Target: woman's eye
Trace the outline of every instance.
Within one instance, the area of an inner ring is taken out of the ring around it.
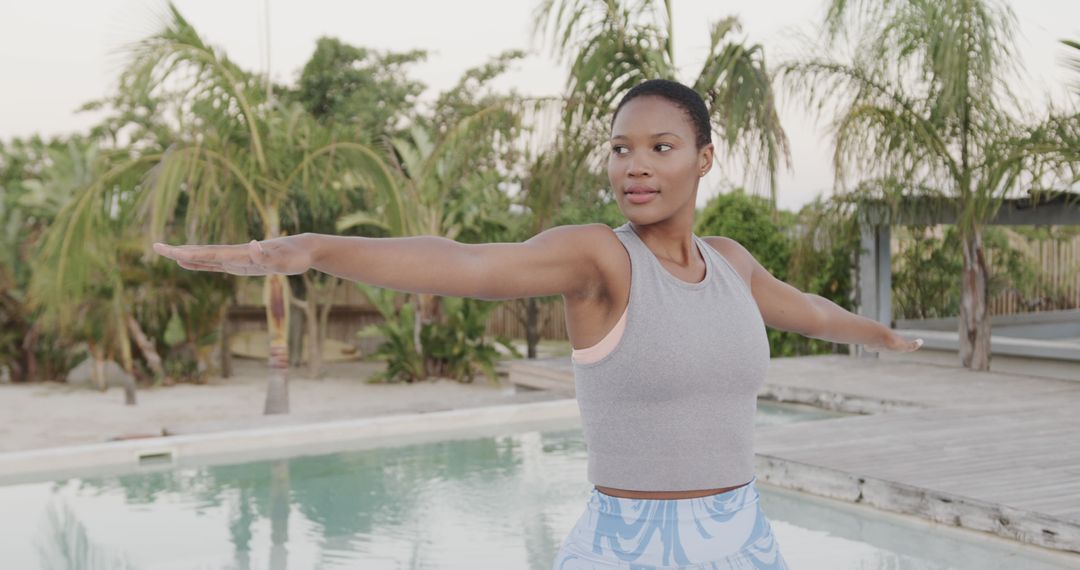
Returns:
[[[614,146],[610,151],[614,154],[624,154],[620,151],[626,150],[626,147],[622,146]]]
[[[661,143],[657,145],[653,148],[667,147],[669,150],[673,147],[672,146],[666,143]]]

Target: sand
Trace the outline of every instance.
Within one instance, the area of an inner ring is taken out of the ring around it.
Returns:
[[[565,394],[517,389],[505,380],[497,387],[481,376],[470,385],[442,378],[413,384],[366,384],[363,379],[386,366],[380,362],[340,362],[327,364],[323,379],[308,379],[306,368],[292,369],[289,380],[290,414],[264,417],[266,362],[235,358],[234,375],[228,379],[214,378],[206,385],[185,384],[139,389],[137,406],[126,406],[121,388],[111,387],[103,392],[84,384],[42,383],[0,385],[0,452],[94,443],[123,438],[241,429],[286,423],[335,420],[391,414],[410,413],[566,398]]]

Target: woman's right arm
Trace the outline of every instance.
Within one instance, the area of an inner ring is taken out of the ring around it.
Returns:
[[[184,268],[247,275],[276,273],[297,274],[311,268],[345,279],[401,291],[494,300],[553,295],[580,295],[594,289],[601,281],[598,253],[603,239],[613,239],[610,228],[602,224],[560,226],[546,230],[524,242],[467,244],[436,236],[381,238],[302,234],[240,245],[174,246],[155,244],[155,251],[176,261]]]

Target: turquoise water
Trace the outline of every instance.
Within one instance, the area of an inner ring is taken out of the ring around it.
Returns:
[[[408,569],[548,569],[558,547],[583,510],[591,487],[586,480],[586,452],[580,429],[561,428],[238,464],[188,467],[152,473],[59,480],[0,487],[0,560],[3,568],[307,569],[318,568]],[[1076,569],[1080,556],[1069,566],[1061,556],[1056,564],[1032,549],[983,535],[761,485],[762,503],[792,570]],[[837,414],[761,402],[758,421],[768,423],[823,419]]]

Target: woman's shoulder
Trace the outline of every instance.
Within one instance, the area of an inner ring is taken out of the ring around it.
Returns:
[[[701,239],[709,245],[729,263],[749,286],[755,261],[751,253],[741,244],[736,240],[732,238],[723,236],[703,236]]]

